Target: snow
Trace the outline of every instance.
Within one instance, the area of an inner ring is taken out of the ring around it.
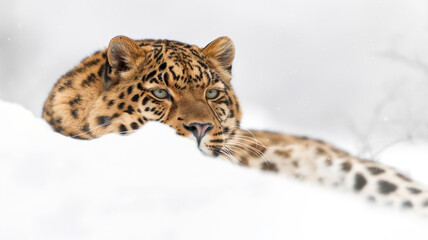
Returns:
[[[80,141],[66,138],[54,132],[39,117],[43,103],[56,79],[89,54],[108,45],[109,39],[120,34],[135,38],[172,39],[203,46],[220,36],[230,36],[236,47],[232,82],[244,110],[243,126],[273,130],[323,139],[353,153],[397,167],[417,180],[428,184],[428,142],[428,107],[428,57],[427,4],[425,0],[371,0],[245,1],[239,0],[197,1],[123,1],[119,4],[114,0],[92,1],[17,0],[4,2],[0,9],[0,100],[16,102],[21,105],[0,102],[0,239],[301,239],[427,239],[427,221],[409,214],[371,205],[351,194],[304,184],[274,175],[236,166],[220,159],[205,158],[195,147],[195,143],[179,137],[170,128],[157,124],[148,124],[131,136],[110,135],[93,141]]]
[[[169,127],[154,123],[147,124],[134,134],[123,136],[112,134],[90,141],[74,140],[53,132],[45,122],[17,104],[0,101],[0,112],[5,113],[0,120],[0,240],[33,239],[185,239],[395,239],[428,239],[428,220],[400,211],[372,205],[352,194],[302,183],[273,174],[234,165],[224,160],[205,157],[197,150],[195,143],[179,136]],[[428,148],[426,143],[411,144],[407,143],[391,147],[383,153],[382,161],[402,165],[411,173],[415,173],[419,179],[428,182],[422,171],[428,167],[426,159]],[[399,163],[407,156],[406,152],[412,152],[413,162]],[[248,116],[256,116],[255,107],[247,107]]]

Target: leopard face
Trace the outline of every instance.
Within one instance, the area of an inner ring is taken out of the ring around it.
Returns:
[[[195,140],[200,150],[213,157],[219,154],[226,140],[235,134],[240,122],[241,114],[238,100],[230,84],[232,63],[234,56],[234,47],[232,41],[226,37],[218,38],[203,48],[174,41],[164,40],[147,40],[135,41],[123,36],[119,36],[112,39],[107,49],[96,53],[85,59],[77,66],[60,78],[53,88],[44,106],[43,117],[55,131],[74,138],[89,139],[115,132],[126,134],[136,130],[148,121],[158,121],[173,127],[178,134]]]
[[[200,150],[206,154],[217,157],[225,139],[232,134],[239,125],[241,115],[238,101],[230,84],[231,76],[231,67],[234,56],[234,46],[230,39],[224,37],[217,39],[209,44],[203,49],[182,43],[170,41],[160,41],[148,43],[143,42],[139,43],[125,37],[120,36],[113,39],[110,44],[107,53],[108,65],[110,69],[106,69],[106,92],[125,93],[133,104],[124,104],[125,108],[130,108],[133,114],[144,121],[157,121],[167,124],[176,130],[177,134],[195,140]],[[122,127],[121,131],[126,130]]]

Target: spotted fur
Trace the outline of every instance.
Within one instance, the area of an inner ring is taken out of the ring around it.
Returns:
[[[119,36],[111,40],[108,49],[96,52],[60,78],[53,88],[44,105],[43,118],[51,125],[54,130],[64,135],[81,139],[91,139],[110,133],[128,134],[137,130],[148,121],[157,121],[167,124],[176,130],[177,134],[195,139],[196,133],[192,134],[192,124],[210,124],[202,139],[197,139],[199,149],[206,154],[212,156],[222,156],[241,165],[253,167],[327,185],[345,188],[378,202],[415,209],[419,212],[428,212],[428,192],[426,188],[393,169],[375,162],[359,159],[326,143],[312,139],[262,131],[248,131],[240,128],[241,112],[239,102],[231,86],[231,73],[234,54],[234,45],[228,37],[218,38],[203,48],[175,41],[163,40],[145,40],[135,41],[123,36]],[[207,91],[218,91],[216,97],[208,98]],[[160,97],[155,93],[159,90],[166,91],[165,97]]]

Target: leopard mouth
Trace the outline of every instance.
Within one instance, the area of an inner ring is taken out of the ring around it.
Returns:
[[[206,156],[215,157],[216,155],[215,156],[214,151],[205,146],[205,144],[201,143],[203,144],[198,144],[198,149]]]
[[[200,151],[206,156],[213,157],[217,157],[221,155],[221,151],[222,147],[221,145],[214,145],[210,144],[210,140],[204,138],[197,146]]]

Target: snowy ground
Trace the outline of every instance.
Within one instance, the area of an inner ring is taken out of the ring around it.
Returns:
[[[0,240],[23,239],[104,239],[315,239],[428,239],[428,220],[407,213],[371,205],[349,193],[344,193],[298,182],[271,174],[239,167],[220,159],[213,159],[202,156],[191,141],[179,137],[168,127],[154,123],[146,125],[136,133],[128,136],[110,135],[91,141],[82,141],[70,139],[53,132],[45,122],[20,106],[0,101],[0,112],[5,113],[0,120]],[[428,145],[423,143],[397,145],[384,152],[381,160],[397,166],[401,166],[414,177],[428,183],[428,177],[424,173],[427,168]],[[411,159],[407,159],[412,152]]]
[[[121,34],[137,39],[145,38],[172,39],[203,46],[217,37],[225,35],[231,37],[236,47],[233,84],[244,110],[244,126],[301,134],[326,140],[361,156],[370,157],[403,170],[415,179],[428,184],[428,93],[428,4],[426,0],[366,0],[350,1],[334,0],[280,1],[272,0],[162,1],[101,0],[97,1],[16,0],[0,2],[0,99],[19,103],[37,116],[41,115],[41,107],[56,79],[89,54],[106,46],[112,37]],[[134,135],[124,137],[113,135],[92,141],[80,141],[69,139],[52,132],[44,122],[19,106],[0,102],[0,240],[21,239],[288,239],[428,239],[428,221],[399,212],[372,206],[352,195],[313,186],[232,165],[227,162],[202,156],[197,150],[194,143],[179,137],[168,128],[157,124],[146,125]]]

